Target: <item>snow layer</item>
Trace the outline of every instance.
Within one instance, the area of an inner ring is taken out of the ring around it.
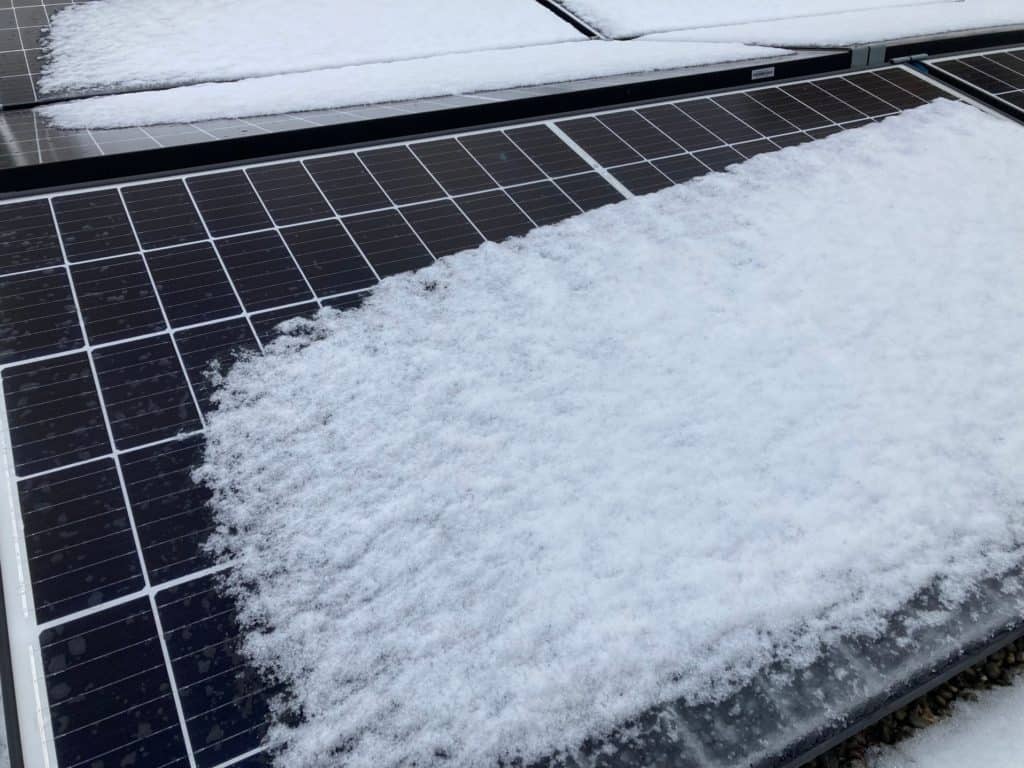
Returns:
[[[743,24],[654,35],[644,39],[657,40],[682,40],[731,41],[800,47],[805,46],[843,46],[991,27],[1024,24],[1024,5],[1018,0],[962,0],[962,2],[933,4],[926,7],[899,7],[775,21]]]
[[[254,661],[289,680],[306,722],[291,729],[278,719],[270,738],[287,744],[278,765],[297,768],[479,767],[515,753],[528,757],[574,745],[655,703],[683,696],[699,702],[725,693],[780,657],[811,658],[838,635],[878,632],[884,617],[933,582],[955,603],[978,578],[1009,568],[1024,556],[1024,389],[1024,277],[1020,126],[948,101],[819,142],[769,155],[683,186],[607,208],[383,282],[361,311],[327,314],[276,342],[266,357],[239,362],[226,378],[199,478],[211,484],[220,527],[212,546],[236,564],[228,579],[252,631],[245,644]]]
[[[1020,768],[1024,759],[1024,686],[1019,683],[1013,687],[986,692],[978,703],[958,703],[953,717],[918,733],[913,739],[874,755],[871,764],[874,768],[968,768],[976,766],[987,768]]]
[[[440,4],[413,0],[289,0],[286,4],[278,0],[97,0],[69,7],[55,17],[48,45],[50,56],[39,85],[47,92],[56,92],[164,85],[226,80],[474,50],[568,41],[584,36],[533,0],[446,0]]]
[[[568,9],[607,35],[613,37],[630,37],[657,32],[771,20],[786,20],[803,16],[817,16],[861,9],[875,9],[934,4],[954,0],[771,0],[728,0],[724,2],[710,3],[700,0],[632,0],[625,2],[618,0],[558,0]],[[919,9],[911,11],[921,16],[931,13],[932,9],[923,11]]]
[[[602,76],[651,71],[789,54],[783,50],[726,43],[663,43],[588,41],[440,56],[430,58],[256,78],[227,83],[211,83],[164,90],[104,96],[49,105],[40,111],[57,125],[64,128],[111,128],[235,117],[249,117],[433,97],[567,81]]]

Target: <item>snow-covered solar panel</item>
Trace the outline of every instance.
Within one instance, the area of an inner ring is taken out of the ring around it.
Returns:
[[[29,766],[268,766],[261,746],[275,682],[259,678],[240,654],[233,606],[216,590],[217,567],[201,546],[213,526],[205,490],[194,483],[190,471],[200,459],[212,385],[204,374],[214,362],[225,368],[241,350],[258,351],[275,336],[277,323],[326,307],[353,307],[383,277],[432,264],[438,258],[717,170],[759,154],[851,129],[950,94],[906,68],[890,68],[427,139],[25,198],[0,204],[0,372],[4,401],[5,475],[13,511],[0,522],[0,542],[24,746]],[[766,682],[742,701],[750,716],[725,734],[696,722],[699,736],[659,731],[651,746],[675,765],[749,759],[761,745],[792,736],[793,713],[776,710]],[[873,660],[850,665],[856,674],[883,668]],[[620,752],[606,764],[629,765],[628,753]],[[675,708],[678,718],[713,716]],[[31,715],[37,697],[44,717]],[[658,713],[644,727],[657,731]]]
[[[1009,49],[931,59],[926,62],[928,67],[939,73],[952,83],[969,86],[979,90],[1007,109],[1019,116],[1024,114],[1024,47],[1015,47]]]

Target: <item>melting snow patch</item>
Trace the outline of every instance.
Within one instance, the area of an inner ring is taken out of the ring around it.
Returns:
[[[312,339],[282,338],[264,358],[241,361],[226,377],[200,477],[211,484],[221,527],[212,545],[235,564],[228,579],[250,627],[246,649],[257,663],[290,681],[306,722],[272,728],[281,766],[373,768],[414,765],[466,768],[568,748],[663,700],[716,698],[780,657],[809,657],[840,634],[872,633],[920,589],[938,581],[954,603],[981,577],[1005,570],[1024,556],[1024,354],[1024,223],[1020,126],[949,101],[803,147],[759,157],[731,171],[601,210],[386,281],[359,311],[324,314],[307,329]]]

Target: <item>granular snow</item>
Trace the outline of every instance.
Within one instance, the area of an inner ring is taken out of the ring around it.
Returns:
[[[279,716],[270,731],[283,767],[485,766],[515,755],[528,759],[579,743],[662,701],[716,699],[781,658],[810,658],[839,636],[874,633],[921,588],[937,583],[953,605],[983,576],[1004,572],[1024,556],[1024,258],[1024,159],[1019,125],[946,101],[808,145],[761,156],[730,171],[597,211],[385,281],[359,311],[328,313],[228,373],[199,477],[211,484],[220,527],[212,546],[234,564],[227,585],[239,600],[251,659],[287,680],[305,719],[296,726]]]

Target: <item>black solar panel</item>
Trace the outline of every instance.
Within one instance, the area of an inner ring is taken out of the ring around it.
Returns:
[[[662,189],[767,151],[812,140],[947,94],[905,69],[889,70],[651,105],[446,137],[39,197],[0,205],[0,367],[25,563],[30,583],[30,612],[8,611],[39,644],[27,652],[43,670],[41,700],[50,717],[28,755],[50,755],[55,766],[260,766],[273,682],[259,679],[240,655],[233,606],[215,590],[217,570],[201,547],[212,526],[206,494],[190,477],[202,453],[204,416],[213,408],[211,365],[225,371],[240,354],[261,352],[285,319],[311,316],[322,307],[355,307],[380,278],[413,269],[489,240],[502,240],[627,197]],[[702,753],[743,760],[737,746],[754,742],[709,732],[697,736]],[[785,726],[778,714],[762,709],[758,726],[770,731]],[[673,764],[683,764],[686,748],[679,741]],[[22,647],[14,660],[19,669],[29,661]]]
[[[978,89],[1019,114],[1024,113],[1024,48],[1019,47],[1006,50],[989,52],[982,54],[961,55],[945,58],[933,59],[926,62],[927,66],[955,82],[969,85]]]

